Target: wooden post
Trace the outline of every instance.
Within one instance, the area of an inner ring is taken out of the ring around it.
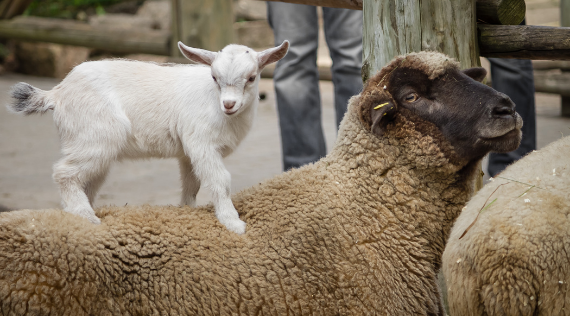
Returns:
[[[0,19],[9,19],[15,16],[22,14],[33,0],[4,0],[0,2]]]
[[[339,8],[343,8],[357,10],[362,10],[362,4],[363,0],[265,0],[268,1],[281,2],[310,5],[325,7]]]
[[[182,56],[177,46],[178,41],[181,41],[188,46],[216,51],[233,42],[233,26],[234,20],[232,0],[193,0],[189,1],[181,0],[172,0],[172,23],[171,54],[174,58]]]
[[[363,80],[365,81],[396,56],[424,50],[440,51],[460,61],[462,69],[480,65],[477,44],[477,34],[475,10],[475,0],[406,0],[396,1],[372,0],[364,1],[363,10],[364,21],[363,38]]]
[[[565,27],[570,27],[570,0],[560,0],[560,26]],[[561,115],[566,117],[570,117],[570,96],[561,96]]]
[[[480,65],[477,43],[477,35],[475,1],[471,0],[402,0],[398,1],[370,0],[363,3],[363,66],[362,71],[363,81],[365,81],[396,56],[424,50],[439,51],[457,59],[461,64],[461,68],[468,68]],[[482,177],[478,176],[476,184],[476,191],[482,187]]]

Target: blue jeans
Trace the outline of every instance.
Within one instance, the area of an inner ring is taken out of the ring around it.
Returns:
[[[318,81],[317,59],[318,37],[318,26],[317,7],[305,5],[276,2],[267,2],[269,23],[273,29],[276,45],[281,44],[283,40],[289,40],[291,45],[288,54],[277,63],[274,75],[274,81],[281,134],[284,171],[318,160],[326,155],[326,147],[321,122],[321,102]],[[361,70],[362,64],[362,11],[332,8],[323,8],[323,15],[325,36],[333,63],[331,70],[335,96],[334,97],[337,127],[346,111],[349,98],[359,93],[362,88]]]
[[[520,146],[514,151],[507,153],[491,153],[489,157],[488,172],[491,177],[493,177],[505,169],[507,165],[511,164],[536,148],[536,124],[533,68],[530,60],[489,58],[491,65],[491,70],[492,84],[493,88],[509,96],[516,105],[515,111],[523,118],[522,138]]]

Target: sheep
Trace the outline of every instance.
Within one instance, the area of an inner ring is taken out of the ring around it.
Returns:
[[[231,176],[221,160],[232,152],[249,132],[256,114],[259,100],[258,85],[261,71],[266,66],[283,58],[288,51],[289,41],[284,41],[280,46],[257,53],[250,48],[240,45],[229,45],[217,53],[189,47],[179,42],[178,46],[185,57],[201,65],[163,65],[125,60],[110,60],[86,62],[79,65],[57,86],[49,91],[44,91],[25,83],[17,83],[12,90],[13,103],[8,106],[11,111],[32,114],[53,110],[53,117],[60,136],[62,157],[54,166],[53,178],[59,187],[65,211],[85,217],[93,223],[100,224],[92,208],[97,192],[105,180],[112,162],[116,160],[157,157],[178,159],[183,187],[181,205],[194,206],[201,184],[212,190],[216,216],[229,230],[239,234],[244,234],[246,225],[240,218],[230,199]]]
[[[458,62],[440,53],[420,52],[396,58],[368,81],[362,93],[352,98],[340,127],[337,141],[331,152],[318,162],[279,175],[233,196],[234,205],[249,227],[245,234],[237,235],[223,229],[213,216],[209,205],[197,208],[166,206],[103,207],[96,211],[103,225],[87,225],[70,217],[60,210],[22,210],[0,215],[0,313],[15,315],[26,313],[43,314],[216,315],[242,314],[399,315],[443,315],[436,278],[441,256],[451,225],[471,194],[478,163],[488,151],[511,151],[520,141],[521,120],[509,98],[478,82],[486,73],[481,67],[460,71]]]
[[[570,303],[570,196],[570,137],[565,137],[536,152],[531,153],[507,168],[473,197],[456,221],[443,255],[443,271],[448,290],[448,298],[451,315],[568,315]]]

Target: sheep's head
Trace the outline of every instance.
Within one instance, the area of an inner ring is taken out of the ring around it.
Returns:
[[[367,82],[360,99],[360,110],[361,120],[374,134],[381,135],[391,127],[391,123],[398,115],[413,116],[436,126],[440,133],[453,147],[456,154],[465,159],[470,160],[481,158],[490,151],[505,152],[514,150],[519,146],[521,135],[522,119],[514,110],[515,104],[505,95],[481,83],[486,74],[484,68],[472,68],[460,71],[458,62],[441,53],[429,52],[421,52],[398,57],[386,66]]]
[[[207,65],[211,67],[212,80],[215,82],[220,90],[220,109],[227,115],[233,115],[244,109],[244,105],[246,106],[253,103],[254,98],[258,98],[258,85],[260,74],[264,67],[281,59],[286,55],[289,47],[289,41],[284,41],[280,46],[259,52],[245,46],[232,44],[225,47],[218,52],[213,52],[201,49],[188,47],[180,42],[178,44],[180,50],[186,58],[197,63]]]

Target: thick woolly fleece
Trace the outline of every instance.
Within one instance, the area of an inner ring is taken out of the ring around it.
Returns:
[[[443,270],[448,289],[448,298],[451,315],[570,315],[570,137],[566,137],[536,152],[531,153],[506,169],[474,196],[456,221],[443,256]],[[458,239],[473,222],[463,238]]]
[[[242,236],[227,231],[215,218],[212,205],[198,208],[145,206],[139,207],[106,207],[96,210],[102,225],[92,225],[88,221],[59,210],[25,210],[0,214],[0,315],[228,315],[233,314],[294,315],[443,315],[436,279],[440,258],[452,224],[471,194],[476,162],[467,163],[451,162],[452,151],[434,124],[423,122],[402,108],[382,137],[372,134],[367,123],[362,121],[361,97],[351,98],[348,111],[341,125],[336,146],[329,155],[315,164],[293,170],[235,195],[232,201],[249,230]]]

